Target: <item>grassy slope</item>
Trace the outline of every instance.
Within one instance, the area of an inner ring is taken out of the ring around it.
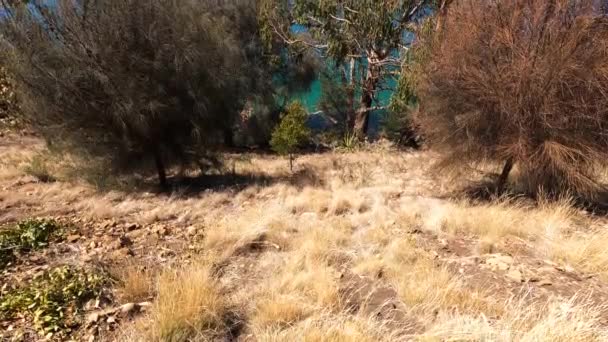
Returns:
[[[71,255],[70,262],[101,262],[119,269],[114,304],[152,300],[149,312],[119,320],[119,328],[110,333],[100,328],[98,337],[137,341],[221,340],[230,337],[245,341],[360,341],[429,340],[570,341],[607,339],[608,255],[604,247],[608,242],[604,218],[594,217],[571,207],[567,200],[533,206],[523,200],[477,203],[448,196],[458,185],[449,179],[431,179],[428,167],[435,157],[429,152],[404,153],[380,148],[348,154],[308,155],[297,160],[296,174],[290,174],[287,161],[275,157],[254,155],[234,159],[236,172],[257,176],[238,179],[244,184],[233,186],[220,177],[212,190],[200,191],[194,185],[171,196],[122,192],[97,193],[87,186],[62,182],[41,183],[22,172],[32,156],[36,140],[15,141],[0,146],[0,206],[0,219],[4,222],[31,216],[58,216],[79,224],[82,238],[70,245],[80,252]],[[128,248],[114,241],[128,237]],[[27,266],[17,266],[15,273]]]

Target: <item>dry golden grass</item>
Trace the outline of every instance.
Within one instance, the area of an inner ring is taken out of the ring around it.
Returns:
[[[558,341],[562,342],[577,341],[605,341],[608,337],[608,332],[601,322],[602,316],[606,315],[606,308],[573,298],[565,301],[551,299],[543,304],[528,305],[521,301],[504,303],[505,313],[499,320],[493,321],[483,316],[451,315],[440,317],[437,323],[419,338],[423,341],[498,341],[502,342],[513,341]]]
[[[296,296],[271,294],[268,297],[262,296],[258,297],[255,311],[250,321],[253,327],[265,329],[269,327],[273,327],[277,328],[289,326],[303,319],[311,310],[310,306]]]
[[[139,331],[136,340],[155,341],[169,341],[173,342],[194,340],[201,341],[209,339],[222,334],[225,327],[225,319],[229,309],[227,300],[223,295],[217,280],[212,277],[209,266],[205,263],[201,262],[183,268],[166,270],[160,275],[157,285],[157,296],[152,307],[149,320],[140,323]]]
[[[303,342],[363,342],[396,341],[396,333],[392,333],[380,325],[372,319],[356,318],[358,317],[350,318],[343,316],[320,315],[315,319],[309,319],[294,325],[286,329],[276,329],[272,328],[266,329],[256,330],[255,333],[258,341],[279,342],[290,342],[294,341]]]
[[[482,284],[472,283],[452,265],[442,253],[439,240],[464,239],[473,243],[465,258],[494,251],[506,241],[516,240],[529,247],[527,257],[571,266],[576,272],[598,274],[608,281],[608,235],[604,220],[581,215],[569,200],[533,204],[519,199],[481,203],[441,198],[453,190],[449,182],[429,177],[425,167],[435,157],[429,152],[406,153],[382,150],[302,156],[296,163],[296,172],[305,170],[307,175],[289,179],[289,164],[282,158],[254,155],[236,162],[237,172],[260,174],[278,180],[267,184],[253,183],[238,189],[217,189],[190,195],[159,196],[145,193],[98,192],[81,183],[30,183],[14,186],[15,179],[28,179],[22,169],[7,171],[0,190],[1,204],[28,208],[29,213],[59,215],[67,212],[98,220],[107,218],[137,223],[146,228],[154,224],[174,228],[166,239],[196,246],[195,259],[204,259],[187,266],[188,259],[176,256],[183,267],[166,266],[157,277],[137,271],[137,266],[124,268],[117,291],[120,302],[151,300],[154,306],[132,324],[125,323],[124,341],[202,341],[226,338],[231,327],[226,318],[236,312],[243,321],[242,339],[249,341],[479,341],[605,340],[607,332],[598,317],[606,314],[600,304],[554,297],[543,305],[527,299],[509,300],[511,293],[488,293]],[[359,298],[346,290],[348,288],[392,289],[386,300],[398,306],[401,320],[376,315],[377,303],[361,303],[360,309],[352,309],[353,300],[367,301],[367,292]],[[196,226],[202,241],[185,234],[188,226]],[[504,275],[496,274],[493,285],[504,285]]]
[[[117,289],[121,302],[125,303],[132,302],[141,302],[150,300],[152,298],[154,291],[154,286],[155,278],[150,270],[134,265],[130,265],[116,270],[115,275],[119,281],[118,289]]]

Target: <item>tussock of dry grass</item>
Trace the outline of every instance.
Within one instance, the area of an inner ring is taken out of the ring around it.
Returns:
[[[296,341],[309,342],[367,342],[390,341],[396,340],[397,333],[389,331],[372,319],[368,319],[355,317],[349,318],[342,316],[321,315],[316,319],[310,319],[291,326],[285,329],[275,329],[271,328],[267,329],[256,330],[255,335],[259,341],[286,342]]]
[[[271,294],[268,296],[261,296],[257,299],[257,303],[255,311],[251,319],[252,326],[263,329],[271,327],[279,328],[291,325],[303,319],[311,310],[310,306],[296,296]]]
[[[150,300],[154,291],[153,285],[154,285],[155,278],[151,271],[144,269],[135,265],[131,265],[117,270],[116,271],[116,275],[119,281],[118,291],[121,302],[125,303],[132,302],[140,302]]]
[[[608,332],[601,323],[601,317],[606,314],[605,308],[586,302],[577,303],[577,298],[568,301],[550,300],[543,305],[527,305],[522,302],[513,302],[504,304],[506,314],[497,320],[490,320],[484,316],[471,316],[461,315],[441,317],[438,323],[422,336],[421,340],[436,341],[452,340],[465,341],[524,341],[528,342],[537,341],[559,341],[563,342],[576,341],[605,341],[608,337]]]
[[[228,303],[222,292],[217,280],[212,277],[209,266],[204,263],[197,263],[180,269],[172,269],[164,271],[159,277],[157,285],[157,295],[150,313],[149,321],[143,322],[139,332],[140,340],[153,341],[169,341],[174,342],[195,340],[200,341],[210,339],[214,336],[220,335],[225,327],[225,316],[229,312]]]

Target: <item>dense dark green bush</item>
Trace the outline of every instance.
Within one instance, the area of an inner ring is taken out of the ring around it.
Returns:
[[[37,0],[27,7],[4,5],[8,15],[1,25],[4,47],[14,54],[10,66],[28,98],[24,106],[26,118],[55,146],[105,159],[113,170],[122,172],[156,166],[161,185],[166,186],[165,168],[173,164],[204,166],[216,147],[231,138],[231,132],[248,96],[257,91],[267,78],[262,76],[264,60],[257,37],[255,4],[241,1],[218,1],[125,0],[90,1],[59,0],[51,6]]]

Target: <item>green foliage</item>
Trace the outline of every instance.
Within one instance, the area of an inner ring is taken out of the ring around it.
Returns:
[[[81,323],[81,319],[78,315],[80,307],[87,301],[99,295],[103,287],[107,283],[108,279],[99,273],[67,266],[61,266],[49,270],[31,280],[23,286],[4,292],[0,292],[0,319],[13,319],[25,313],[27,318],[32,320],[34,326],[38,329],[40,334],[47,336],[69,332],[74,327]]]
[[[283,115],[279,124],[272,133],[271,144],[272,149],[276,152],[283,155],[292,155],[298,147],[307,142],[310,137],[310,131],[306,125],[307,117],[307,112],[301,103],[297,101],[294,101],[287,106],[286,111]]]
[[[413,135],[411,115],[418,107],[419,103],[417,93],[417,87],[422,71],[424,65],[429,59],[431,45],[433,41],[434,27],[436,21],[431,18],[427,18],[415,29],[416,39],[416,43],[412,45],[403,59],[396,88],[391,98],[388,114],[383,124],[384,133],[387,138],[398,143],[404,143],[404,135]],[[414,137],[406,137],[411,139]]]
[[[60,225],[52,220],[29,219],[18,223],[14,226],[5,228],[0,231],[0,268],[4,266],[15,259],[15,252],[26,252],[47,246],[49,242],[60,230]]]
[[[342,86],[348,86],[349,91],[344,94],[347,101],[331,104],[343,107],[340,112],[348,115],[349,130],[353,130],[361,138],[366,134],[370,114],[381,90],[390,88],[395,74],[399,71],[400,63],[403,54],[404,36],[414,28],[425,10],[436,5],[436,1],[428,0],[405,0],[393,1],[365,0],[296,0],[288,3],[280,0],[261,0],[262,26],[266,37],[274,36],[273,43],[281,42],[288,46],[311,50],[324,57],[327,62],[334,63],[341,74]],[[289,28],[294,22],[306,28],[295,32]],[[360,96],[359,100],[355,101],[354,96]],[[356,102],[358,109],[352,108]]]
[[[339,142],[338,150],[349,152],[352,152],[358,149],[361,145],[361,144],[355,133],[349,132],[345,132],[345,133],[342,137],[342,138]]]
[[[80,2],[59,0],[54,2],[58,10],[51,10],[39,1],[31,4],[36,10],[19,10],[4,2],[0,6],[14,14],[6,17],[0,22],[3,48],[11,51],[10,70],[24,84],[24,118],[49,141],[68,152],[105,159],[111,162],[112,171],[125,174],[156,169],[161,183],[165,183],[165,169],[172,166],[196,166],[208,157],[209,151],[220,145],[237,122],[239,114],[248,98],[267,88],[270,77],[266,72],[263,48],[258,37],[256,12],[253,3],[235,0],[218,2],[211,0],[178,2],[162,0],[114,0],[86,2],[84,13]]]

